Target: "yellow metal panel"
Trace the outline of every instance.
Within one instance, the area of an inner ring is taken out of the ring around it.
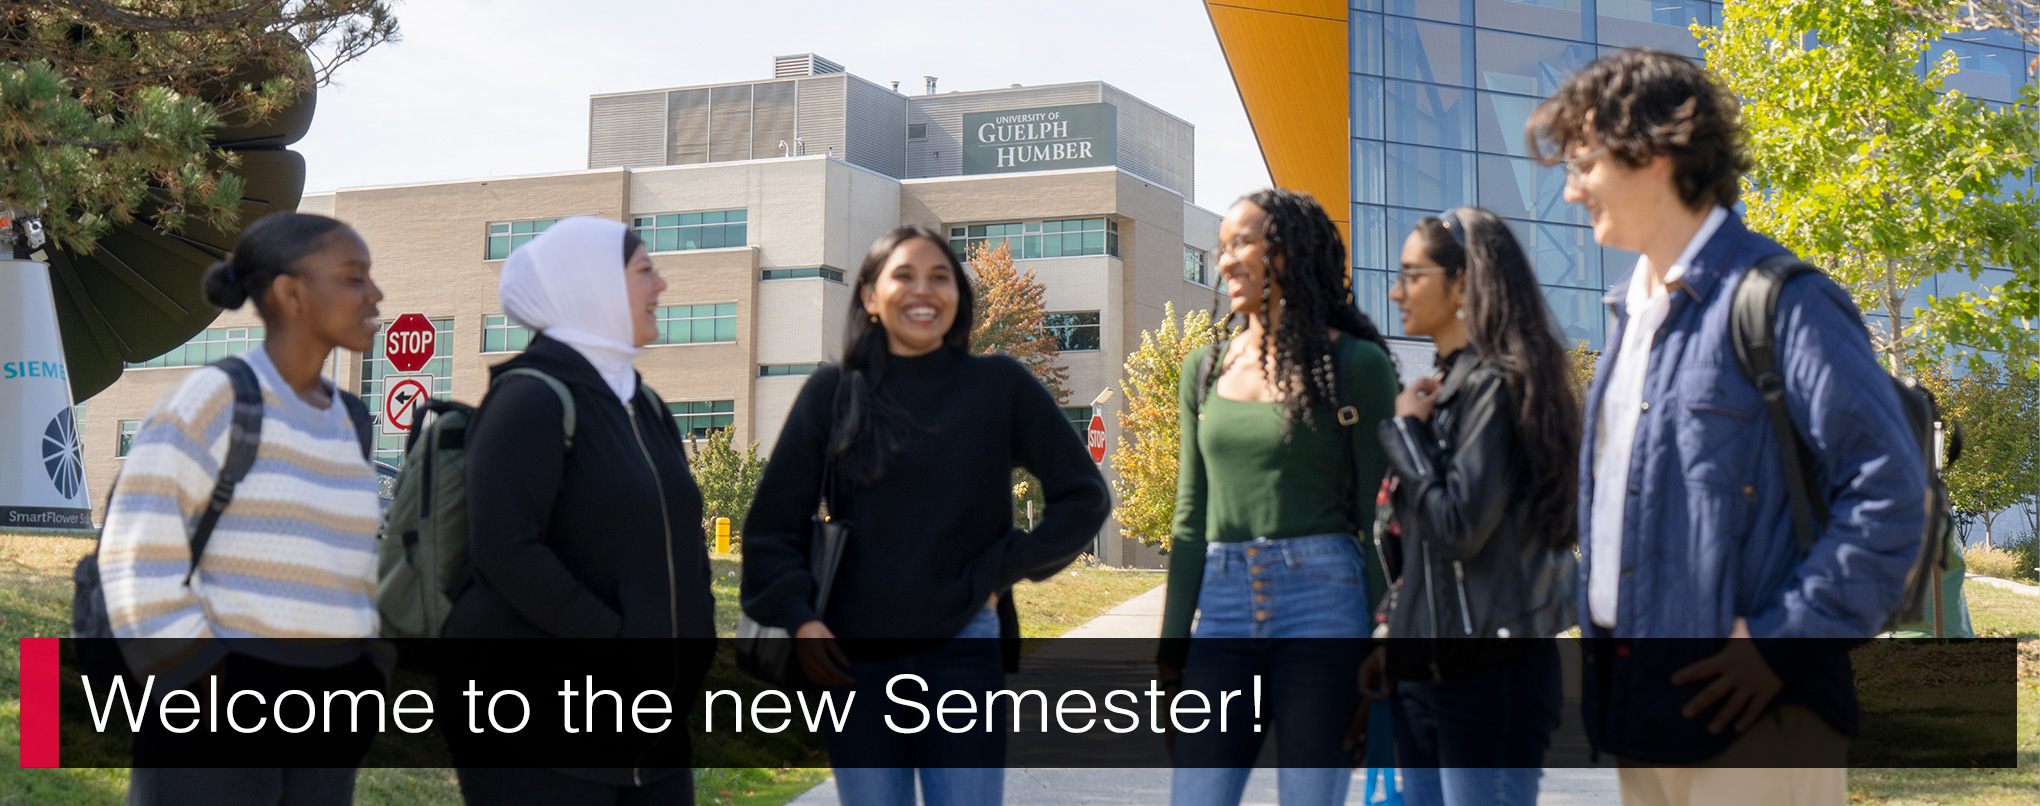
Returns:
[[[1345,3],[1314,0],[1206,0],[1207,9],[1274,183],[1313,195],[1345,232],[1350,228],[1350,186],[1348,29]]]

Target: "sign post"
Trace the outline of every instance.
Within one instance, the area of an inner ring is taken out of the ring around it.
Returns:
[[[36,261],[0,260],[0,531],[86,531],[93,527],[77,421],[74,417],[71,383],[58,326],[48,266]]]

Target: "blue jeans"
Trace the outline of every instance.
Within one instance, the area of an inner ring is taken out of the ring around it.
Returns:
[[[1398,750],[1401,756],[1404,801],[1409,806],[1461,806],[1466,805],[1535,806],[1544,757],[1560,718],[1562,700],[1560,664],[1555,642],[1541,640],[1528,655],[1439,683],[1400,681],[1393,699]]]
[[[1328,534],[1208,545],[1198,615],[1184,670],[1183,689],[1205,692],[1215,707],[1221,691],[1253,691],[1255,675],[1260,675],[1265,714],[1255,714],[1251,696],[1232,699],[1228,709],[1232,730],[1177,734],[1171,801],[1176,806],[1222,806],[1239,803],[1249,769],[1260,753],[1267,731],[1241,730],[1261,716],[1276,729],[1281,802],[1286,806],[1343,803],[1350,785],[1354,754],[1342,745],[1359,704],[1357,672],[1366,648],[1368,613],[1362,558],[1353,535]]]
[[[973,692],[976,697],[1004,688],[1005,678],[996,611],[986,607],[951,641],[908,657],[852,663],[848,673],[856,680],[856,718],[849,720],[843,732],[824,734],[840,800],[846,806],[914,806],[917,772],[923,801],[928,806],[998,806],[1002,801],[1007,732],[1003,714],[991,728],[952,734],[932,724],[916,734],[900,734],[889,729],[883,720],[889,714],[897,725],[912,726],[922,721],[922,715],[887,698],[886,683],[898,674],[915,674],[927,680],[926,691],[916,694],[917,686],[895,688],[896,696],[911,696],[932,714],[939,696],[952,689]]]

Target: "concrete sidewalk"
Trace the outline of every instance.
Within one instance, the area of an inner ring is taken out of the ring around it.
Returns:
[[[1080,769],[1013,768],[1006,771],[1004,803],[1008,806],[1060,806],[1067,803],[1091,806],[1136,806],[1168,803],[1172,770],[1164,768],[1116,768]],[[1613,806],[1619,803],[1619,792],[1614,769],[1555,768],[1545,770],[1539,797],[1540,806]],[[1159,633],[1166,588],[1159,586],[1124,603],[1065,634],[1065,638],[1155,638]],[[1275,806],[1279,803],[1276,771],[1263,769],[1251,774],[1241,806]],[[792,802],[792,806],[842,806],[832,778]],[[1576,725],[1578,718],[1577,665],[1568,657],[1565,719]],[[1348,804],[1363,804],[1364,771],[1355,771]],[[1554,739],[1553,756],[1584,749],[1571,747],[1563,733]],[[1036,654],[1057,652],[1056,642],[1051,642]]]

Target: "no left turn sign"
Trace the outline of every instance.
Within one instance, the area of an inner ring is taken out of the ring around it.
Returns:
[[[433,376],[429,374],[404,375],[390,374],[383,377],[384,387],[380,433],[385,436],[402,436],[408,434],[414,417],[421,406],[430,399],[430,384]]]

